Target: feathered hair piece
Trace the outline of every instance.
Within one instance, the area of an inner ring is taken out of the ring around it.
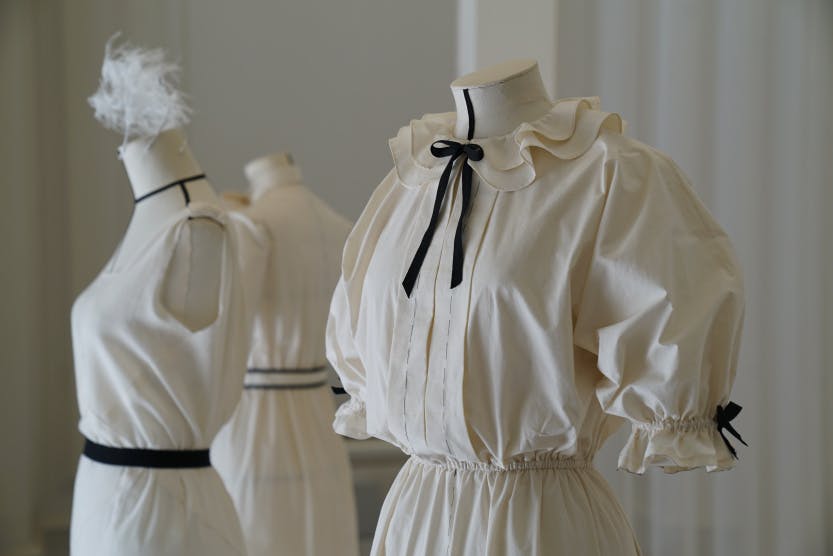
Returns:
[[[118,32],[107,41],[101,72],[99,89],[87,100],[95,112],[95,118],[105,127],[123,135],[122,149],[131,140],[142,138],[148,139],[150,143],[163,131],[183,126],[188,123],[191,111],[186,102],[185,95],[176,88],[180,69],[178,65],[166,59],[163,48],[147,49],[133,46],[127,42],[116,44]]]

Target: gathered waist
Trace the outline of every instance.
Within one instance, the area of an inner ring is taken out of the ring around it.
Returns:
[[[592,469],[592,461],[582,457],[574,456],[560,456],[530,459],[526,460],[516,460],[504,463],[496,462],[469,461],[449,459],[438,460],[430,459],[421,456],[411,455],[410,460],[417,464],[450,471],[462,470],[467,471],[476,471],[490,473],[509,473],[530,470],[571,469]]]
[[[305,389],[322,387],[327,384],[328,374],[326,365],[305,368],[249,368],[244,379],[244,388],[249,389]]]

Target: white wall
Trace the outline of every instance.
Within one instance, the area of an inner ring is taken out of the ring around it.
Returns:
[[[188,89],[192,92],[197,115],[191,128],[195,150],[218,183],[241,183],[241,166],[253,156],[287,148],[293,152],[311,186],[352,219],[356,219],[371,192],[392,166],[386,140],[411,119],[429,111],[444,111],[454,109],[448,85],[454,76],[454,12],[441,0],[405,2],[307,0],[294,2],[258,2],[242,15],[239,3],[218,1],[190,0],[183,30],[191,49],[185,56]]]
[[[448,84],[454,77],[455,12],[442,0],[411,2],[295,0],[291,1],[147,0],[140,2],[112,2],[105,0],[1,0],[0,5],[0,121],[3,125],[0,153],[3,207],[0,229],[7,240],[0,245],[0,286],[5,293],[0,341],[0,420],[9,426],[0,427],[0,554],[38,554],[39,546],[26,546],[41,525],[66,521],[79,441],[69,331],[69,306],[76,295],[92,279],[116,245],[129,218],[133,202],[116,151],[120,138],[96,124],[85,98],[96,89],[105,40],[117,29],[137,44],[166,47],[184,66],[182,86],[191,96],[196,115],[188,131],[195,154],[218,188],[241,185],[243,164],[251,158],[280,149],[292,150],[312,188],[349,218],[356,218],[371,192],[391,166],[386,140],[411,118],[426,112],[453,109]]]
[[[556,31],[558,26],[559,0],[525,0],[521,3],[502,0],[458,0],[457,70],[462,75],[498,63],[517,58],[531,58],[537,60],[543,81],[551,95],[555,94],[557,73],[558,35]]]

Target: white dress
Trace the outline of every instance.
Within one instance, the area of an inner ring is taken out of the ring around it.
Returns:
[[[463,161],[474,169],[474,189],[464,227],[461,283],[452,289],[453,244],[461,209],[460,179],[453,178],[434,234],[410,298],[402,284],[431,216],[440,176],[449,158],[433,156],[429,148],[436,140],[466,141],[453,137],[455,115],[429,114],[405,127],[390,141],[395,167],[374,193],[346,242],[341,278],[333,298],[327,336],[328,355],[352,398],[337,410],[335,430],[357,438],[377,436],[411,455],[388,494],[377,526],[373,555],[445,554],[458,555],[632,555],[641,553],[627,518],[592,461],[602,443],[626,421],[633,431],[619,458],[619,468],[639,474],[652,464],[671,472],[700,467],[710,471],[729,469],[735,462],[715,423],[718,405],[726,404],[735,374],[743,310],[741,277],[730,243],[668,156],[621,134],[621,118],[598,110],[598,99],[563,99],[546,115],[506,135],[474,140],[483,150],[483,159]]]
[[[263,233],[242,217],[229,215],[211,205],[194,202],[177,213],[134,259],[119,262],[115,257],[75,301],[72,312],[73,344],[81,433],[90,440],[103,446],[160,450],[191,450],[208,448],[220,427],[229,419],[239,399],[248,353],[254,303],[247,293],[262,272],[266,248]],[[199,556],[246,554],[233,504],[217,472],[211,466],[193,469],[156,469],[100,463],[81,455],[76,477],[71,522],[71,553],[78,556],[112,555]],[[202,329],[191,330],[162,304],[162,291],[174,256],[187,256],[191,217],[215,219],[224,229],[221,277],[217,320]],[[246,244],[247,260],[238,258]]]
[[[324,339],[329,302],[338,278],[341,252],[351,225],[297,181],[277,182],[244,211],[267,229],[272,239],[261,304],[256,316],[252,349],[242,399],[232,419],[221,431],[212,447],[212,459],[232,496],[239,515],[249,556],[358,555],[358,530],[349,460],[343,439],[333,432],[334,399],[328,383]]]

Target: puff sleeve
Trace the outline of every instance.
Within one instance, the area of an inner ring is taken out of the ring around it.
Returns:
[[[744,309],[741,273],[728,238],[690,188],[679,168],[667,156],[646,147],[621,154],[607,166],[607,191],[575,320],[574,339],[577,346],[595,354],[601,377],[596,386],[596,397],[606,413],[628,419],[633,430],[618,460],[618,468],[642,475],[650,464],[670,473],[704,466],[708,472],[732,468],[734,457],[718,429],[735,377]]]
[[[340,378],[343,386],[351,398],[337,409],[333,427],[338,434],[358,439],[368,439],[364,393],[366,384],[366,373],[354,340],[353,327],[355,323],[354,308],[351,304],[351,286],[343,275],[339,280],[333,295],[326,331],[326,351],[328,359]]]
[[[346,240],[342,255],[341,274],[331,301],[326,333],[326,352],[328,360],[340,378],[345,390],[351,398],[337,409],[333,427],[338,434],[358,439],[365,439],[370,437],[367,427],[366,401],[367,373],[357,338],[357,331],[362,309],[362,298],[368,269],[378,237],[378,227],[382,218],[377,211],[395,183],[395,173],[392,169],[376,189]]]

